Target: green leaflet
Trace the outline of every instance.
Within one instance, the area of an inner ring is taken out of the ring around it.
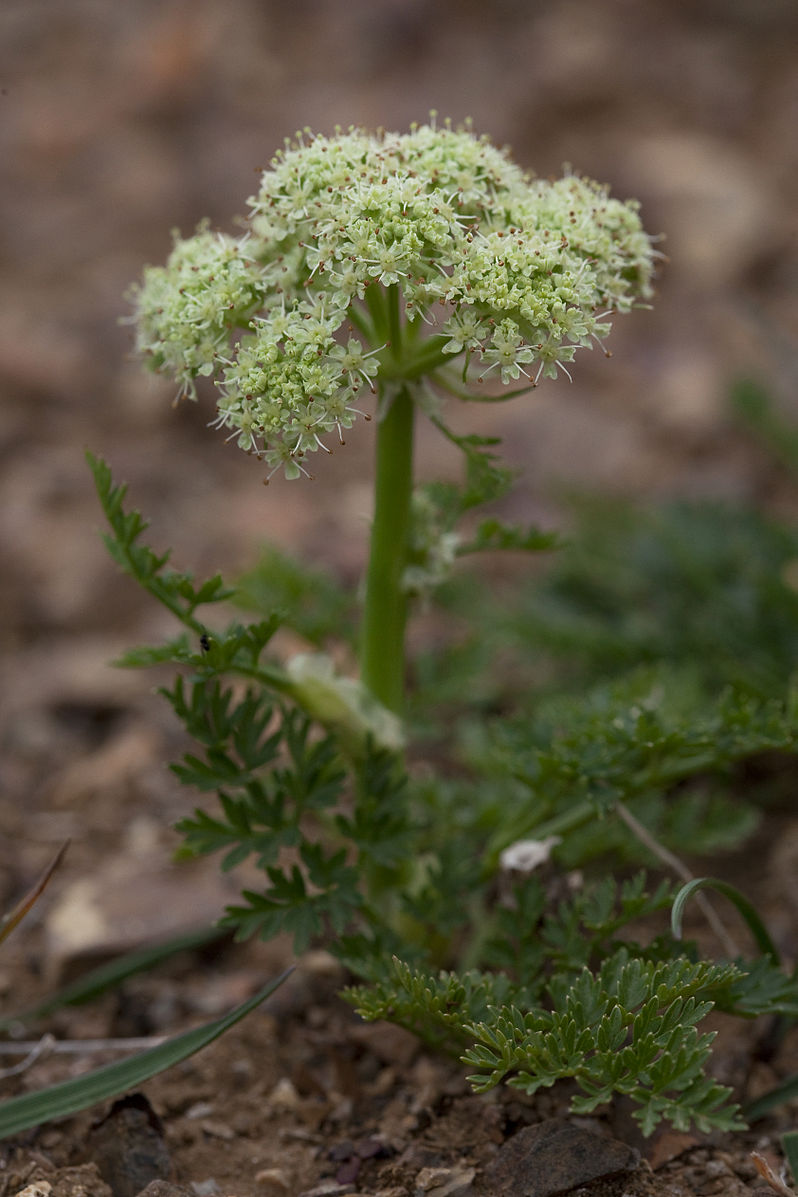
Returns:
[[[570,985],[551,985],[552,1009],[537,1008],[524,1014],[516,1005],[491,1011],[490,1021],[471,1025],[474,1045],[461,1057],[476,1070],[469,1078],[478,1091],[489,1089],[508,1076],[507,1084],[531,1094],[562,1079],[573,1078],[583,1095],[572,1098],[572,1111],[587,1114],[616,1094],[625,1094],[639,1107],[634,1114],[645,1134],[650,1134],[661,1118],[668,1118],[677,1128],[686,1129],[692,1122],[704,1131],[712,1127],[731,1129],[743,1126],[736,1106],[729,1104],[730,1090],[705,1078],[703,1072],[714,1035],[698,1033],[695,1026],[714,1005],[707,998],[712,989],[730,984],[737,972],[733,967],[677,960],[655,964],[631,958],[623,949],[606,959],[596,975],[585,968]]]
[[[798,1097],[798,1074],[794,1074],[783,1082],[766,1093],[755,1101],[748,1104],[744,1109],[744,1115],[749,1122],[754,1123],[778,1107],[794,1100]]]

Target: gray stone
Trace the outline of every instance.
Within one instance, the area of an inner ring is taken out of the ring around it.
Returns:
[[[578,1127],[564,1120],[552,1119],[521,1130],[504,1144],[484,1172],[480,1190],[491,1197],[552,1197],[597,1179],[634,1170],[639,1162],[639,1153],[622,1142]]]
[[[121,1098],[113,1104],[108,1114],[92,1126],[88,1141],[91,1156],[101,1175],[115,1197],[135,1197],[153,1180],[169,1180],[171,1173],[171,1161],[163,1136],[162,1125],[146,1097],[140,1093],[133,1093]]]

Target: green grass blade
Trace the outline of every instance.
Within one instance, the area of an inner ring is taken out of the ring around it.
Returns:
[[[213,1041],[253,1010],[282,984],[293,969],[288,969],[247,1001],[219,1019],[180,1035],[133,1057],[104,1066],[84,1076],[0,1103],[0,1140],[54,1119],[63,1118],[105,1100],[118,1096],[195,1053]]]
[[[683,912],[688,899],[699,890],[708,888],[713,890],[730,900],[735,906],[747,924],[762,954],[770,957],[774,964],[780,965],[779,953],[757,911],[748,899],[735,887],[728,883],[709,877],[705,877],[692,880],[684,885],[675,897],[671,913],[671,928],[674,938],[681,940]]]
[[[88,1002],[108,990],[116,987],[129,977],[152,968],[182,951],[191,951],[230,936],[229,930],[216,926],[200,928],[119,956],[108,962],[81,975],[73,982],[47,997],[30,1009],[0,1019],[0,1031],[16,1023],[29,1023],[65,1006],[78,1005]]]
[[[782,1147],[792,1174],[793,1184],[798,1180],[798,1132],[794,1131],[790,1131],[783,1134],[781,1138]]]
[[[795,1099],[798,1095],[798,1074],[794,1074],[779,1085],[744,1107],[743,1114],[747,1122],[752,1123],[760,1119],[775,1108]]]

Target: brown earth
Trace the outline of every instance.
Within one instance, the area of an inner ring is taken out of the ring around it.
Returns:
[[[172,391],[130,362],[123,294],[145,261],[162,260],[175,225],[187,232],[205,215],[227,228],[253,188],[253,172],[294,129],[353,123],[401,128],[433,109],[473,121],[540,174],[557,173],[565,161],[643,201],[646,226],[666,231],[669,260],[654,308],[618,322],[611,360],[585,354],[571,386],[548,384],[531,401],[469,413],[473,430],[498,432],[524,476],[509,508],[516,516],[558,524],[557,487],[583,484],[646,497],[683,494],[750,499],[795,515],[795,490],[729,417],[729,382],[746,375],[764,382],[785,414],[795,417],[798,169],[798,13],[793,0],[577,0],[543,6],[517,0],[376,0],[271,2],[6,0],[0,11],[0,461],[0,641],[4,657],[0,703],[0,910],[20,896],[66,837],[72,847],[46,898],[2,952],[0,1016],[47,992],[86,955],[170,932],[192,917],[213,918],[227,897],[211,861],[181,872],[171,865],[172,825],[192,804],[162,765],[179,751],[179,736],[144,678],[108,667],[121,648],[168,633],[168,624],[110,564],[98,540],[99,516],[83,457],[86,446],[106,456],[153,522],[154,543],[175,545],[176,563],[202,574],[251,564],[260,540],[271,539],[355,582],[363,561],[370,431],[363,425],[310,485],[278,483],[263,490],[258,466],[206,430],[209,405],[170,407]],[[433,1058],[390,1028],[363,1028],[333,996],[340,979],[325,956],[312,956],[267,1006],[201,1055],[146,1087],[180,1183],[206,1193],[284,1197],[336,1179],[382,1197],[428,1192],[481,1175],[504,1138],[519,1127],[563,1114],[562,1097],[469,1096],[459,1068]],[[170,1033],[230,1008],[289,962],[288,948],[281,944],[230,947],[165,968],[84,1010],[54,1015],[45,1028],[61,1039]],[[592,1194],[750,1194],[762,1185],[748,1155],[753,1146],[778,1158],[778,1132],[792,1125],[789,1107],[763,1129],[707,1141],[666,1136],[645,1151],[654,1170],[583,1190]],[[101,1155],[93,1113],[0,1146],[1,1197],[41,1181],[58,1197],[105,1193],[89,1165]],[[796,822],[787,811],[745,857],[755,895],[794,953]],[[753,1094],[798,1068],[795,1033],[774,1064],[749,1064],[752,1031],[739,1039],[726,1030],[718,1068]],[[5,1084],[10,1092],[85,1071],[107,1055],[48,1056]],[[430,433],[418,443],[422,471],[456,468]],[[623,1141],[633,1134],[622,1111],[604,1125]]]

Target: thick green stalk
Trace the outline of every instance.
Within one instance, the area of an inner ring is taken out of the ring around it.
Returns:
[[[405,664],[404,649],[407,597],[402,586],[402,578],[407,562],[411,508],[414,404],[410,387],[404,386],[396,392],[377,428],[375,504],[367,572],[361,655],[361,680],[388,709],[400,713],[403,705]]]

